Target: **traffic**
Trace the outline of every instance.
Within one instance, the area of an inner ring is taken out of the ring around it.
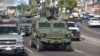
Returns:
[[[15,8],[13,9],[9,7],[1,8],[0,6],[1,11],[0,9],[0,56],[100,56],[100,21],[100,14],[92,13],[86,11],[80,12],[76,10],[67,10],[66,14],[65,11],[61,12],[58,13],[59,10],[55,10],[58,8],[50,6],[48,7],[46,7],[42,8],[46,11],[38,11],[37,9],[34,9],[35,12],[28,8],[26,9],[22,9],[22,10],[18,15],[16,11],[15,13]],[[35,6],[33,7],[35,8]],[[59,14],[60,13],[62,14]]]

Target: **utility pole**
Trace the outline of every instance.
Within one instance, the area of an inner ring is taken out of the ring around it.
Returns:
[[[85,12],[85,8],[86,0],[84,0],[83,12],[84,10]]]
[[[98,3],[99,11],[99,16],[100,14],[100,0],[98,0],[99,5]]]

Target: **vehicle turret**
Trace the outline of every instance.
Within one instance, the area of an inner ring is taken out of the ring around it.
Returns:
[[[49,13],[48,12],[46,16],[48,20],[57,19],[57,14],[58,10],[57,12],[58,9],[55,7],[47,7],[46,9]]]

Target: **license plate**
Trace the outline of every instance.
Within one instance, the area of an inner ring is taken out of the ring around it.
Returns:
[[[13,50],[10,48],[6,48],[6,50]]]

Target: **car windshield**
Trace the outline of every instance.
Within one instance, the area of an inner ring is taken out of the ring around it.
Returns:
[[[68,27],[75,27],[75,24],[73,23],[67,23]]]
[[[65,24],[63,23],[54,23],[53,26],[55,28],[65,28]]]
[[[23,20],[22,23],[31,23],[33,21],[31,20]]]
[[[50,23],[48,23],[40,22],[39,25],[39,27],[51,27]]]
[[[6,34],[13,33],[17,33],[17,27],[0,27],[0,34]]]

